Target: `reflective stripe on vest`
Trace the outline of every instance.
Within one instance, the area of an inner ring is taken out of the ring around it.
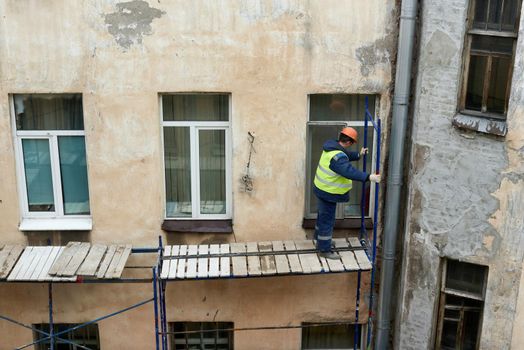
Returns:
[[[351,190],[352,186],[352,181],[332,171],[329,167],[332,158],[339,154],[342,154],[342,156],[346,156],[342,151],[336,150],[334,151],[323,151],[316,172],[314,182],[315,186],[321,190],[331,194],[344,194]]]

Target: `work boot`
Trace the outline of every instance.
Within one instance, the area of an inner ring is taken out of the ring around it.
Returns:
[[[337,254],[331,251],[327,251],[329,252],[321,252],[320,251],[319,256],[323,257],[327,259],[331,259],[335,260],[336,259],[340,259],[340,255]]]

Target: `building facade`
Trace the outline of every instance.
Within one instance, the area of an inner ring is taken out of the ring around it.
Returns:
[[[300,240],[311,236],[316,206],[310,183],[324,138],[335,138],[341,125],[352,125],[362,133],[366,96],[372,113],[388,123],[397,28],[397,4],[390,1],[140,1],[6,1],[0,1],[0,178],[0,245],[64,245],[70,241],[131,244],[135,247],[155,247],[160,234],[168,244],[211,244],[215,243]],[[354,322],[357,274],[257,278],[238,280],[189,281],[167,285],[167,316],[172,330],[192,330],[209,327],[228,328],[299,325],[323,322]],[[151,284],[57,284],[53,287],[54,322],[61,327],[85,322],[151,297]],[[154,347],[153,306],[145,306],[100,322],[75,336],[83,345],[107,349],[145,349]],[[324,346],[341,328],[305,332],[300,328],[235,332],[234,337],[217,332],[205,340],[240,349],[294,349]],[[44,331],[49,328],[48,285],[43,283],[0,283],[0,313]],[[11,349],[38,339],[38,332],[0,320],[0,349]],[[339,207],[337,224],[347,228],[336,232],[343,237],[349,226],[358,235],[361,188],[356,183],[351,203]],[[366,323],[368,293],[363,292],[360,323]],[[376,156],[376,136],[370,128],[369,143],[372,158]],[[364,273],[362,290],[369,290],[369,273]],[[352,340],[349,334],[338,335],[342,345]],[[151,261],[136,259],[135,265],[149,265]],[[383,145],[387,144],[387,130],[383,132]],[[372,216],[369,203],[365,215]]]
[[[524,188],[523,184],[524,104],[523,87],[524,49],[524,27],[520,1],[472,1],[424,2],[420,14],[419,48],[413,108],[412,146],[408,178],[409,190],[405,232],[403,244],[402,282],[396,322],[395,349],[521,349],[523,342],[521,334],[523,298],[519,290],[522,285]]]

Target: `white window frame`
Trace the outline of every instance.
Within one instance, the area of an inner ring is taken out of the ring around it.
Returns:
[[[85,130],[16,130],[16,116],[14,106],[14,95],[10,94],[10,101],[13,141],[15,153],[16,168],[18,188],[21,219],[19,229],[23,231],[27,230],[31,231],[52,230],[92,230],[92,218],[91,214],[85,215],[65,215],[62,194],[61,174],[59,157],[58,140],[58,136],[83,136],[86,143]],[[55,208],[54,212],[33,212],[29,211],[25,169],[22,142],[23,139],[45,139],[49,142],[53,192],[53,197]],[[91,203],[91,194],[89,194],[90,201]],[[87,148],[86,150],[86,161],[87,159]],[[57,96],[62,95],[57,92]]]
[[[340,125],[341,128],[346,127],[360,127],[364,128],[365,124],[365,120],[359,121],[311,121],[310,109],[311,105],[310,99],[311,95],[320,94],[320,93],[310,93],[307,97],[307,136],[306,143],[310,143],[309,136],[309,126],[333,126]],[[373,130],[373,154],[368,154],[367,162],[371,162],[371,173],[375,173],[376,167],[377,137],[377,132],[370,121],[368,121],[368,131]],[[311,210],[311,204],[309,199],[313,190],[313,179],[309,179],[306,185],[305,218],[312,219],[314,214]],[[369,206],[369,212],[364,214],[366,218],[373,218],[374,212],[373,208],[375,203],[375,186],[370,186]],[[341,205],[337,205],[336,214],[336,218],[347,218],[360,217],[358,216],[345,216]],[[375,106],[375,112],[373,117],[376,121],[378,115],[377,112],[380,106],[379,103],[379,96],[377,95],[374,100]],[[311,155],[309,151],[307,152],[306,167],[306,178],[310,172],[309,171],[309,164],[311,164]],[[341,93],[321,93],[323,94],[343,94]],[[356,95],[351,93],[342,93],[345,95]],[[359,152],[360,150],[353,149],[352,151]],[[363,138],[363,134],[358,136]]]
[[[231,129],[231,93],[207,93],[183,92],[181,93],[164,93],[159,95],[159,105],[161,125],[162,151],[163,200],[164,212],[164,220],[209,220],[232,219],[232,152]],[[191,202],[192,212],[191,216],[185,216],[167,217],[167,210],[166,184],[165,171],[164,127],[189,127],[190,131],[190,153],[191,175]],[[225,158],[226,180],[226,214],[200,214],[200,190],[199,151],[198,132],[201,130],[225,130]],[[196,94],[209,95],[228,95],[228,121],[163,121],[163,114],[162,97],[169,95],[198,95]]]

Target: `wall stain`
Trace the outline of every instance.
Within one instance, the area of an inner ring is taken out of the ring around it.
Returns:
[[[145,1],[135,0],[116,4],[117,11],[104,16],[107,27],[109,32],[120,46],[125,49],[129,49],[134,44],[141,44],[143,35],[152,35],[152,30],[151,23],[156,18],[160,18],[165,12],[152,7]]]

